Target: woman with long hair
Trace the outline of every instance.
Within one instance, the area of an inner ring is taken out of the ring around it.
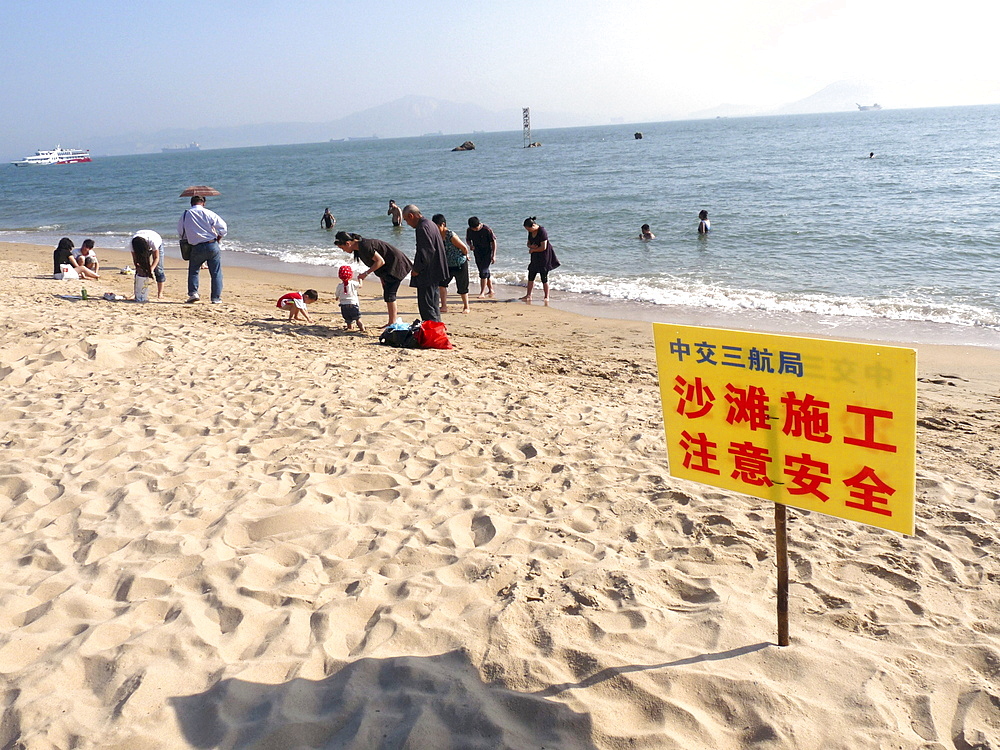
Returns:
[[[135,267],[134,288],[134,301],[143,303],[148,302],[148,291],[154,277],[154,251],[147,239],[137,235],[131,239],[131,252],[133,263]]]

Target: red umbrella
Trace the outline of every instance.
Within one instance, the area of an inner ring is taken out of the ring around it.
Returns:
[[[207,197],[220,195],[219,191],[211,187],[203,185],[199,185],[197,186],[191,186],[185,189],[180,195],[180,197],[204,196]]]

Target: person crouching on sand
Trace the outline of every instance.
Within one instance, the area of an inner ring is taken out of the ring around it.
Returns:
[[[316,290],[308,289],[302,293],[294,292],[286,294],[279,298],[277,302],[277,308],[290,311],[288,321],[303,320],[310,324],[315,323],[308,314],[306,303],[315,303],[318,299],[318,294]]]
[[[352,330],[354,323],[358,324],[358,330],[363,333],[365,329],[361,319],[358,291],[360,287],[360,282],[354,279],[353,269],[348,264],[340,267],[338,275],[342,282],[337,287],[336,294],[347,330]]]
[[[94,273],[95,275],[99,275],[100,269],[99,262],[94,250],[95,242],[91,239],[86,239],[83,242],[79,251],[74,250],[74,256],[78,262]]]
[[[148,303],[149,286],[153,283],[154,275],[154,270],[158,257],[155,247],[150,243],[146,237],[138,234],[131,238],[131,257],[135,268],[133,300],[138,303]]]

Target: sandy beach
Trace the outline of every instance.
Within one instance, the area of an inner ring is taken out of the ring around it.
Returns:
[[[602,319],[535,305],[473,299],[471,315],[446,314],[453,352],[380,347],[376,336],[345,332],[333,295],[336,280],[225,266],[224,305],[184,305],[186,271],[179,260],[168,260],[165,300],[148,304],[61,299],[80,292],[80,283],[51,280],[52,248],[0,243],[0,381],[3,385],[0,484],[0,666],[3,708],[0,748],[430,748],[839,748],[1000,749],[1000,535],[997,524],[1000,489],[1000,350],[918,344],[917,534],[909,537],[791,509],[791,646],[776,645],[773,505],[669,477],[651,331],[649,323]],[[317,288],[316,325],[289,324],[273,303],[282,293]],[[116,272],[126,255],[102,251],[102,280],[86,283],[90,295],[131,294],[132,279]],[[378,287],[368,282],[361,295],[365,324],[375,330],[386,318]],[[399,305],[405,320],[417,317],[413,291],[404,289]]]

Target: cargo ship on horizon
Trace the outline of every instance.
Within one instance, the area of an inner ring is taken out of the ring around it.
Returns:
[[[161,152],[165,153],[178,152],[200,151],[200,145],[196,142],[192,142],[186,146],[166,147],[161,148]]]

